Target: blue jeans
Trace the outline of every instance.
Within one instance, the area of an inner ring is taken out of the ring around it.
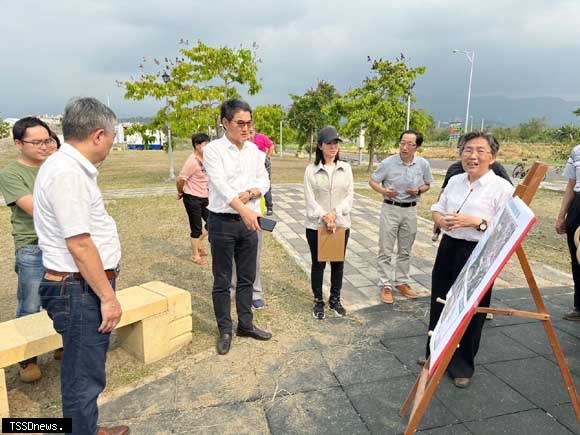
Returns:
[[[17,290],[17,298],[18,302],[17,306],[16,317],[21,317],[39,312],[40,308],[39,285],[42,279],[44,272],[42,261],[42,253],[40,249],[37,245],[28,245],[16,250],[15,267],[15,271],[18,277]]]
[[[42,281],[39,289],[42,305],[52,320],[54,328],[63,337],[63,356],[61,368],[61,386],[63,417],[72,419],[73,435],[93,435],[97,433],[98,411],[97,400],[106,383],[105,364],[110,335],[99,333],[98,328],[102,321],[100,300],[84,280],[68,278],[62,282]],[[115,289],[115,280],[111,280],[111,284]]]

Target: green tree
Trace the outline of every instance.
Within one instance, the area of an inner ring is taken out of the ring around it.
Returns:
[[[10,136],[10,125],[6,122],[4,120],[0,119],[0,139],[2,139]]]
[[[520,138],[524,141],[530,141],[539,140],[546,131],[547,129],[547,125],[546,118],[531,118],[530,120],[524,123],[519,124],[519,134]]]
[[[280,123],[283,122],[282,126],[283,126],[282,134],[284,142],[287,143],[293,140],[295,136],[295,132],[293,130],[288,124],[287,119],[287,115],[281,105],[274,104],[274,105],[257,106],[253,112],[253,119],[255,126],[255,131],[265,134],[273,140],[276,144],[280,144]]]
[[[155,141],[155,137],[152,133],[152,131],[148,125],[135,123],[137,124],[133,124],[125,129],[125,135],[129,136],[136,133],[139,133],[143,141],[144,149],[149,149],[149,146]]]
[[[336,101],[340,96],[335,87],[331,84],[325,81],[319,81],[316,87],[310,89],[303,95],[290,95],[293,102],[288,114],[289,125],[296,130],[298,142],[300,146],[310,142],[309,153],[310,160],[312,155],[314,137],[317,130],[327,125],[331,125],[338,126],[341,115],[340,111],[334,105]]]
[[[365,129],[366,144],[369,154],[369,162],[368,171],[372,168],[373,160],[376,153],[388,149],[388,144],[395,140],[405,128],[406,120],[406,104],[407,96],[411,94],[411,101],[416,100],[412,94],[412,85],[417,76],[424,74],[427,69],[423,66],[412,68],[407,67],[403,54],[393,62],[381,59],[375,60],[368,58],[371,68],[370,74],[359,87],[352,89],[335,103],[337,112],[345,114],[347,120],[343,128],[344,133],[354,138],[358,136],[361,129]],[[422,132],[432,123],[432,119],[423,111],[412,110],[409,127]]]
[[[166,106],[160,109],[148,125],[150,129],[163,128],[168,120],[174,134],[180,136],[188,136],[194,131],[206,131],[209,125],[219,129],[219,105],[226,99],[240,96],[238,88],[246,85],[249,96],[258,93],[261,88],[257,75],[259,61],[256,56],[257,45],[253,44],[251,48],[234,49],[227,47],[210,47],[199,40],[194,47],[189,47],[189,41],[181,40],[183,48],[179,49],[179,56],[174,59],[153,60],[155,72],[145,73],[144,68],[148,61],[145,57],[139,68],[143,71],[137,79],[118,82],[125,90],[124,98],[138,101],[148,98],[165,101]],[[165,83],[164,76],[170,80]]]
[[[574,112],[573,110],[573,114],[577,115],[575,116],[580,116],[580,108],[576,109]]]

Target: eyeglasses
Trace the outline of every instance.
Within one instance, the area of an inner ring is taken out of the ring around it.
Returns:
[[[31,141],[21,140],[21,142],[30,144],[37,148],[41,147],[43,145],[48,148],[54,147],[56,146],[56,142],[54,139],[50,138],[50,139],[43,140],[39,140]]]
[[[400,143],[399,141],[399,145],[402,147],[408,146],[410,148],[414,148],[418,145],[416,143],[408,142],[401,141]]]
[[[478,149],[472,148],[465,148],[460,152],[464,155],[470,155],[475,154],[479,157],[482,157],[488,153],[491,154],[491,152],[482,148],[476,148]]]
[[[240,129],[243,129],[244,127],[251,128],[253,125],[253,121],[246,121],[248,122],[240,121],[236,121],[232,123],[236,124]]]

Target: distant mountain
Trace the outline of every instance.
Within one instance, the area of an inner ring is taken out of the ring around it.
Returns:
[[[492,123],[498,125],[513,126],[527,121],[531,118],[546,118],[549,125],[580,124],[580,117],[575,116],[572,112],[580,107],[580,101],[567,101],[560,98],[550,97],[518,98],[508,98],[500,96],[479,96],[471,98],[470,117],[473,116],[473,123],[475,127],[479,126],[483,117],[486,124]],[[466,96],[449,96],[417,95],[417,106],[425,109],[438,121],[462,121],[465,116]]]

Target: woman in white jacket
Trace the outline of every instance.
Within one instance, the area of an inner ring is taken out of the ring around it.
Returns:
[[[321,321],[325,316],[325,305],[322,292],[323,276],[326,263],[318,261],[318,228],[324,226],[328,231],[332,231],[341,226],[346,229],[344,250],[346,250],[351,223],[350,216],[353,200],[354,192],[352,171],[350,165],[339,159],[339,144],[342,140],[333,126],[327,126],[319,131],[315,162],[306,168],[304,180],[304,189],[306,205],[306,217],[305,222],[307,239],[310,249],[312,261],[311,274],[311,284],[314,297],[313,317]],[[347,313],[341,303],[341,292],[343,277],[344,261],[339,262],[331,262],[331,284],[329,304],[330,309],[340,318]]]

